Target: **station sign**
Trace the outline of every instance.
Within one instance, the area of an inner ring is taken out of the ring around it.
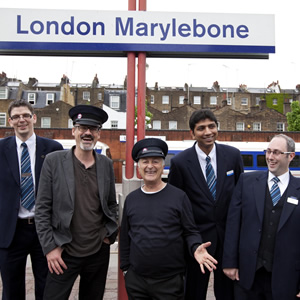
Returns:
[[[146,52],[148,57],[180,57],[267,58],[270,53],[275,53],[275,20],[274,15],[262,14],[240,14],[163,12],[143,11],[97,11],[63,10],[19,9],[1,8],[0,13],[1,24],[0,31],[0,54],[87,56],[114,56],[119,57],[126,56],[128,52]]]

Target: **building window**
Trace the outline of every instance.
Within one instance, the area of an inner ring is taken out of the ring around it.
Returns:
[[[89,102],[90,98],[90,92],[88,91],[84,91],[83,94],[83,100],[88,100]]]
[[[217,105],[217,97],[215,96],[211,96],[210,99],[210,105]]]
[[[177,128],[177,121],[169,121],[169,129],[172,130],[176,130]]]
[[[28,101],[31,105],[35,105],[36,103],[36,93],[28,93]]]
[[[232,98],[227,98],[227,105],[232,105]]]
[[[184,96],[179,96],[179,104],[184,104]]]
[[[73,121],[74,120],[70,119],[68,121],[68,128],[72,128],[73,126]]]
[[[54,103],[55,98],[55,94],[53,93],[47,93],[46,96],[46,105],[49,105]]]
[[[256,97],[255,102],[256,100],[256,105],[259,105],[261,100],[260,97]]]
[[[98,100],[101,101],[102,99],[102,93],[100,93],[102,92],[98,93]]]
[[[194,96],[193,99],[193,103],[197,105],[200,105],[201,103],[201,96]]]
[[[254,122],[253,125],[253,131],[261,131],[261,123],[259,122]]]
[[[6,113],[0,113],[0,127],[5,127],[6,125]]]
[[[114,120],[112,120],[111,123],[111,128],[118,128],[118,121]]]
[[[8,99],[8,91],[9,91],[8,87],[0,87],[0,99]]]
[[[169,104],[169,96],[167,95],[163,96],[162,97],[162,104]]]
[[[236,130],[239,131],[244,131],[244,122],[237,122],[236,125]]]
[[[51,128],[51,118],[49,117],[42,117],[41,120],[41,127],[44,128]]]
[[[153,120],[153,129],[161,129],[161,121],[159,120]]]
[[[150,104],[154,104],[155,103],[155,99],[154,95],[150,95]]]
[[[221,122],[217,121],[217,129],[220,130],[221,130],[220,127],[220,123]]]
[[[248,98],[242,98],[241,101],[241,105],[248,105]]]
[[[277,126],[276,131],[284,132],[283,131],[285,130],[284,125],[284,123],[277,123]]]
[[[169,113],[169,110],[162,110],[162,113]]]
[[[110,107],[113,109],[119,109],[120,107],[120,96],[118,95],[110,95]]]
[[[278,101],[275,97],[273,100],[273,105],[278,105]]]

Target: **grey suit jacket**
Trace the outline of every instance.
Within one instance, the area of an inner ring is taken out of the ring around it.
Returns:
[[[37,232],[45,255],[56,247],[60,247],[72,240],[72,235],[70,229],[70,225],[74,211],[75,191],[75,185],[72,149],[67,151],[58,151],[46,157],[41,173],[38,194],[36,202],[36,216],[35,214]],[[99,195],[99,199],[104,214],[107,236],[112,244],[116,239],[118,227],[116,219],[117,207],[115,189],[115,181],[112,163],[110,159],[102,155],[95,153]]]

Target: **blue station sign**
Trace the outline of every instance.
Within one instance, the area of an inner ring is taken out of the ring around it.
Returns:
[[[269,53],[275,53],[275,22],[274,15],[195,13],[133,11],[96,11],[62,10],[16,9],[1,9],[0,14],[1,23],[0,34],[0,54],[21,55],[56,55],[79,56],[126,56],[127,52],[146,52],[148,57],[199,57],[242,58],[268,58]]]

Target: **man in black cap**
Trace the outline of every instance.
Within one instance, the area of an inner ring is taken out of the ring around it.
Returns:
[[[76,278],[80,275],[79,299],[103,299],[110,252],[110,244],[114,243],[117,233],[118,226],[116,220],[117,208],[115,190],[115,182],[112,161],[106,157],[96,153],[93,149],[100,136],[100,130],[103,124],[108,118],[106,112],[100,108],[87,105],[79,105],[69,110],[69,115],[73,121],[72,134],[75,138],[76,144],[71,150],[58,152],[54,155],[47,156],[41,173],[39,189],[36,206],[36,227],[43,251],[46,256],[49,269],[44,296],[44,300],[68,299]]]
[[[184,286],[183,277],[185,273],[185,260],[184,256],[185,250],[197,260],[203,273],[205,267],[210,271],[216,268],[217,261],[209,255],[206,249],[212,243],[208,242],[203,244],[201,236],[197,230],[194,220],[190,202],[185,193],[181,190],[162,181],[161,177],[164,167],[164,159],[168,151],[168,145],[163,141],[154,137],[137,142],[132,149],[132,157],[138,164],[139,172],[144,181],[144,185],[127,196],[124,207],[121,227],[120,242],[120,252],[121,268],[125,277],[125,284],[129,299],[149,299],[182,300],[184,296]]]

